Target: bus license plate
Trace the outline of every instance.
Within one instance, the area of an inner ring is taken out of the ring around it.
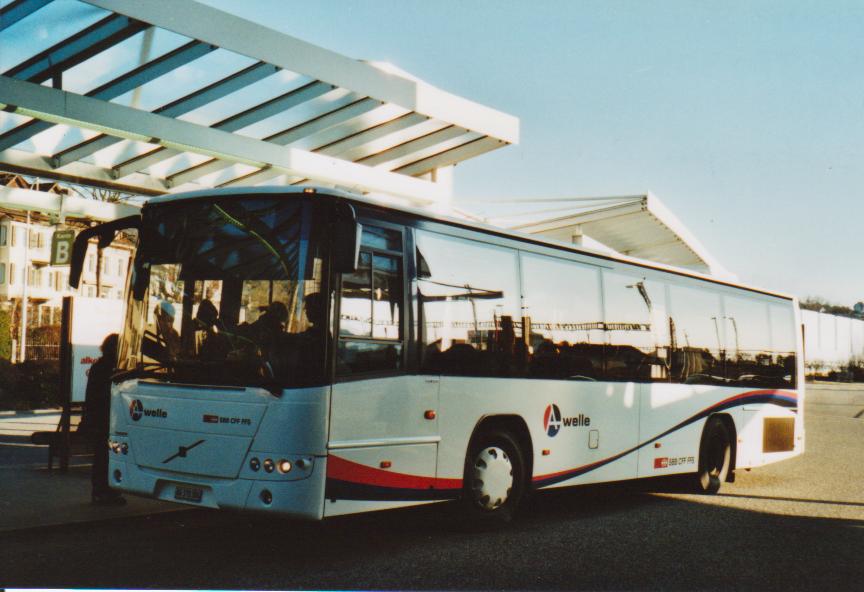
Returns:
[[[203,497],[203,489],[195,487],[183,486],[178,485],[175,489],[175,499],[180,501],[200,503]]]

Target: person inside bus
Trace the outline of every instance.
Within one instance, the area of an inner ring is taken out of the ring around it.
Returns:
[[[117,491],[110,489],[108,478],[108,443],[109,431],[111,378],[117,361],[118,335],[114,333],[106,337],[100,347],[102,355],[89,369],[86,389],[84,415],[79,430],[84,429],[88,435],[93,449],[94,458],[91,473],[91,499],[94,504],[105,505],[121,505],[127,502]]]
[[[263,313],[253,323],[243,323],[237,326],[234,333],[224,332],[231,340],[231,350],[228,356],[230,361],[243,363],[244,367],[243,372],[248,372],[255,376],[272,378],[280,373],[279,367],[284,366],[278,351],[284,338],[284,324],[288,317],[287,307],[279,301],[273,301],[265,308]]]
[[[163,348],[163,357],[162,361],[167,361],[176,359],[180,352],[180,337],[174,326],[174,321],[176,317],[175,307],[172,303],[166,300],[160,300],[154,311],[156,328],[156,333],[159,343]]]
[[[306,319],[306,330],[291,336],[289,347],[291,361],[289,365],[296,376],[303,380],[307,380],[318,374],[318,370],[325,351],[325,342],[326,334],[323,320],[326,301],[324,295],[319,292],[306,294],[303,298],[303,303]]]
[[[255,321],[245,327],[243,333],[257,344],[263,352],[267,352],[272,351],[284,329],[284,324],[288,317],[288,312],[286,307],[282,302],[274,301],[268,305],[268,306],[263,314]]]
[[[220,330],[220,323],[215,305],[208,299],[204,299],[199,305],[196,315],[196,321],[200,331],[204,334],[199,336],[197,349],[200,360],[212,362],[224,361],[227,357],[232,348],[229,339],[224,330]]]

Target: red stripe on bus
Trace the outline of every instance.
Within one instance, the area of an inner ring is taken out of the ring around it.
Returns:
[[[384,470],[356,463],[331,454],[328,458],[327,465],[327,478],[373,486],[406,489],[461,489],[463,480],[412,475]]]

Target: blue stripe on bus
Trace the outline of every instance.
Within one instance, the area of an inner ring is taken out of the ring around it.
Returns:
[[[398,501],[435,501],[457,499],[461,493],[461,488],[443,489],[419,489],[391,487],[327,478],[324,498],[334,500]]]
[[[548,475],[533,477],[533,483],[536,488],[540,488],[559,483],[587,473],[613,462],[654,442],[674,432],[705,418],[714,413],[749,404],[773,404],[789,408],[796,408],[798,404],[797,397],[790,393],[766,390],[747,393],[729,398],[705,409],[656,436],[629,449],[608,458],[572,469]]]

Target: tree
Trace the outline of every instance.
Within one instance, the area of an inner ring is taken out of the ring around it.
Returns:
[[[808,296],[800,301],[800,308],[840,316],[855,318],[862,318],[851,307],[830,303],[823,298],[812,296]]]

